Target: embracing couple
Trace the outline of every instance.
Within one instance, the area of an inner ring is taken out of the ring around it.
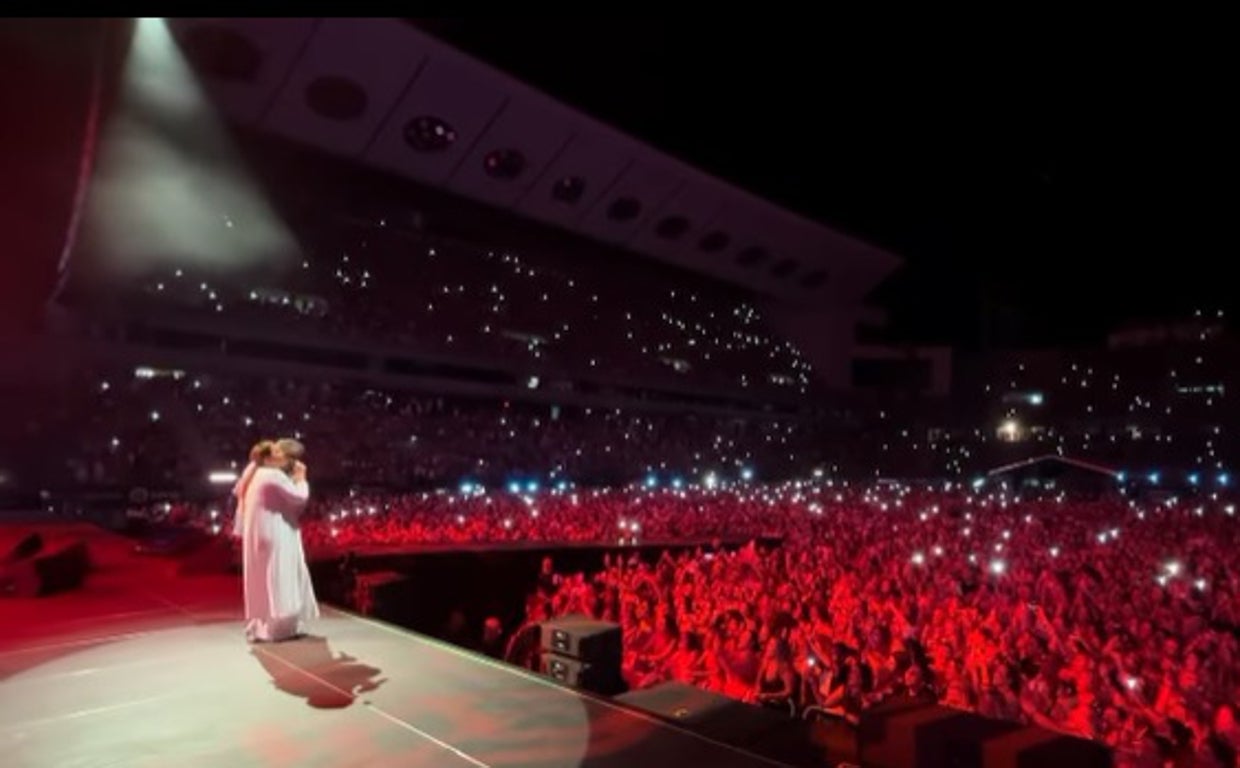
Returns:
[[[306,621],[318,618],[319,612],[300,534],[299,522],[309,497],[306,466],[302,461],[304,447],[298,440],[286,439],[260,441],[251,449],[249,464],[234,488],[237,501],[234,534],[241,539],[244,589],[245,633],[249,642],[271,642],[295,638],[304,634]]]

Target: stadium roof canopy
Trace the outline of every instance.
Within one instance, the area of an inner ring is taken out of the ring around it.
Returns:
[[[1098,464],[1055,454],[1046,454],[994,468],[988,472],[988,476],[995,477],[1014,474],[1032,469],[1050,470],[1077,470],[1116,478],[1120,475],[1118,471]]]
[[[990,481],[1008,484],[1018,489],[1029,488],[1045,491],[1067,490],[1105,492],[1115,488],[1122,475],[1113,469],[1094,463],[1055,454],[1048,454],[1000,466],[989,471],[986,476]]]
[[[209,94],[230,121],[261,133],[278,137],[608,244],[789,301],[855,307],[901,263],[891,254],[788,211],[696,169],[602,123],[445,44],[410,23],[396,19],[314,19],[199,18],[170,20],[173,32]]]

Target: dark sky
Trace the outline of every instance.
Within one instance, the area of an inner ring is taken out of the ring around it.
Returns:
[[[1093,340],[1119,320],[1187,311],[1200,305],[1235,307],[1238,288],[1225,278],[1236,255],[1233,233],[1225,226],[1235,183],[1234,123],[1226,118],[1236,89],[1220,48],[1203,36],[1177,38],[1167,29],[1143,36],[1112,29],[1070,39],[1062,34],[975,37],[965,45],[936,33],[860,35],[848,29],[747,18],[733,21],[570,20],[417,21],[436,35],[578,108],[777,203],[888,248],[906,258],[909,266],[877,296],[893,313],[893,331],[907,340],[1031,344]]]

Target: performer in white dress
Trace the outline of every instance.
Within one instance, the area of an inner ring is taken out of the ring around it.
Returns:
[[[251,453],[251,463],[239,481],[236,490],[238,501],[235,529],[242,539],[242,553],[246,636],[252,642],[290,639],[304,633],[306,621],[318,618],[319,612],[300,534],[299,519],[309,497],[306,467],[298,458],[304,450],[298,441],[282,440],[274,443],[266,441],[255,446]]]

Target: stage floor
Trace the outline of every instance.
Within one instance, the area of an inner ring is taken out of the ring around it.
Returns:
[[[278,644],[247,645],[241,633],[239,579],[225,575],[178,576],[175,561],[131,554],[132,542],[91,526],[38,526],[50,548],[59,540],[87,539],[97,568],[80,591],[37,599],[0,598],[0,762],[6,766],[407,766],[762,766],[781,764],[716,742],[603,699],[586,696],[529,673],[383,623],[327,607],[309,637]],[[29,528],[0,526],[0,552],[6,552]]]

